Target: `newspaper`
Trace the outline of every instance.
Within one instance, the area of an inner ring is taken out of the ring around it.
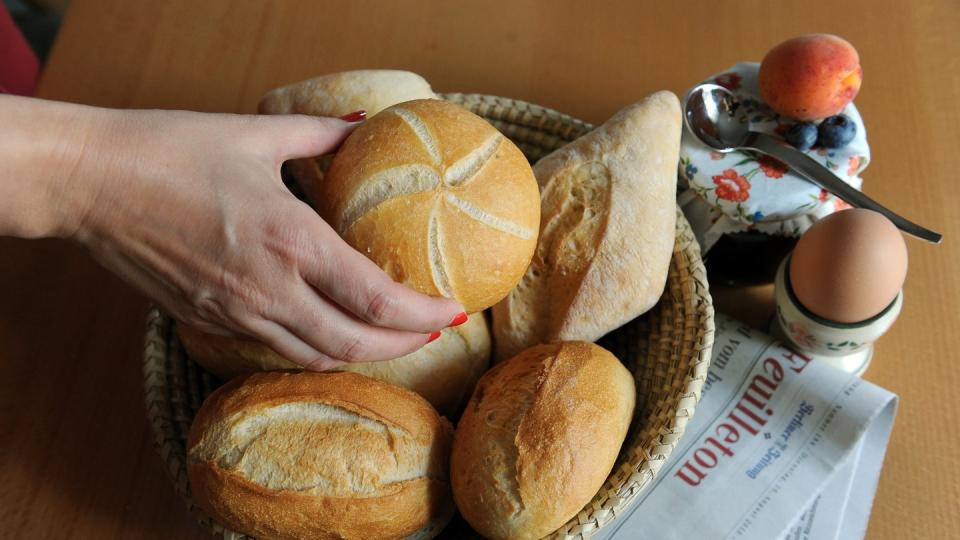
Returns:
[[[759,331],[719,314],[712,363],[696,413],[681,441],[653,483],[630,509],[596,534],[594,539],[787,539],[791,540],[863,538],[897,404],[897,397],[874,384],[790,350]]]

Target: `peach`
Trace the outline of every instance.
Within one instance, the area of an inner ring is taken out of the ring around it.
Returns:
[[[818,120],[838,114],[858,93],[862,80],[862,72],[857,51],[849,42],[837,36],[826,34],[810,34],[794,38],[779,44],[768,52],[762,61],[759,72],[759,86],[761,95],[767,104],[780,115],[804,121]]]

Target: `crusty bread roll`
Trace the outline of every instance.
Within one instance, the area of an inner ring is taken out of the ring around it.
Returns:
[[[537,539],[549,534],[577,513],[598,491],[612,469],[630,424],[635,402],[635,387],[632,375],[611,353],[596,345],[584,342],[564,342],[533,347],[491,369],[480,380],[457,427],[451,459],[451,477],[456,504],[464,517],[478,532],[491,539]]]
[[[427,402],[413,392],[354,373],[270,372],[235,379],[212,394],[201,407],[190,430],[188,442],[188,474],[194,502],[215,520],[237,531],[265,539],[315,539],[433,538],[452,516],[453,507],[448,484],[448,454],[452,427]]]
[[[471,394],[477,382],[489,365],[491,354],[491,340],[488,326],[483,313],[477,313],[470,316],[467,322],[459,326],[443,330],[440,337],[419,350],[398,359],[378,362],[351,363],[339,369],[355,372],[407,388],[426,398],[440,413],[451,417],[458,413]]]
[[[432,99],[437,97],[426,80],[414,73],[396,70],[356,70],[320,76],[272,90],[262,97],[258,107],[260,114],[303,114],[317,116],[338,117],[359,110],[365,110],[369,117],[394,104],[417,99]],[[323,157],[292,160],[288,165],[290,171],[299,184],[315,185],[321,182],[329,160]]]
[[[620,111],[602,126],[540,160],[533,168],[542,193],[540,235],[534,259],[519,285],[493,310],[496,359],[506,358],[529,346],[539,343],[564,340],[594,341],[650,309],[657,302],[665,286],[674,241],[676,212],[675,191],[681,129],[681,113],[677,97],[664,90]]]
[[[444,329],[438,339],[403,357],[388,361],[353,363],[337,369],[359,373],[413,390],[428,400],[442,415],[453,416],[468,398],[476,382],[488,366],[491,352],[491,340],[486,320],[481,312],[472,316],[461,326]],[[302,368],[259,342],[207,334],[178,323],[177,331],[189,357],[209,371],[224,379],[262,371]]]
[[[283,357],[265,345],[253,340],[228,337],[202,332],[188,325],[178,322],[176,326],[177,334],[187,353],[188,357],[208,371],[223,379],[264,371],[295,369],[303,369],[299,365]]]
[[[258,109],[261,114],[301,114],[336,117],[360,110],[366,110],[370,117],[397,103],[419,99],[433,99],[437,97],[426,80],[415,73],[397,70],[356,70],[325,75],[298,82],[272,90],[261,98]]]
[[[394,279],[428,295],[451,297],[463,304],[469,314],[480,311],[499,301],[516,285],[528,265],[535,247],[540,214],[539,192],[531,170],[521,151],[487,122],[457,105],[437,100],[417,100],[390,107],[362,124],[348,137],[336,155],[321,186],[303,186],[308,197],[331,226],[352,246],[369,257]]]

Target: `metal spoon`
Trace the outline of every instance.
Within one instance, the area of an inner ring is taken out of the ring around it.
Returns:
[[[737,118],[736,113],[739,103],[736,96],[723,87],[713,84],[702,84],[692,89],[686,96],[684,109],[685,123],[690,132],[702,142],[719,152],[725,153],[737,150],[750,150],[771,156],[785,163],[792,169],[810,181],[858,208],[865,208],[879,212],[889,219],[901,230],[916,237],[936,244],[942,242],[942,235],[914,223],[896,214],[844,182],[816,161],[802,152],[785,146],[777,139],[766,134],[748,130],[749,126]]]

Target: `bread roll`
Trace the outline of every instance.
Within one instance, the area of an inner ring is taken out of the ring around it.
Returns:
[[[678,99],[664,90],[622,110],[597,129],[541,159],[533,168],[542,193],[540,236],[534,259],[517,288],[493,309],[496,358],[504,359],[533,344],[564,340],[594,341],[650,309],[658,300],[664,288],[674,244],[676,211],[675,192],[681,128],[681,115]]]
[[[369,117],[392,105],[416,99],[432,99],[437,97],[426,80],[414,73],[396,70],[358,70],[330,74],[310,79],[272,90],[261,98],[258,109],[261,114],[303,114],[317,116],[338,117],[359,110],[365,110]],[[289,170],[300,185],[315,185],[321,182],[329,161],[324,157],[292,160],[288,165]]]
[[[464,517],[478,532],[491,539],[538,539],[554,531],[586,505],[602,486],[614,464],[630,424],[635,402],[635,390],[633,376],[613,355],[601,347],[586,342],[567,342],[536,346],[496,366],[481,378],[457,428],[451,459],[451,477],[456,504]]]
[[[337,369],[359,373],[413,390],[425,398],[443,415],[454,416],[469,397],[476,382],[488,366],[491,352],[490,334],[483,314],[475,314],[460,326],[444,329],[439,338],[420,349],[403,357],[389,361],[353,363]],[[209,371],[224,379],[261,371],[302,368],[259,342],[206,334],[182,324],[177,324],[177,331],[189,357]]]
[[[261,98],[258,109],[261,114],[302,114],[320,116],[336,117],[362,109],[372,116],[395,104],[416,99],[433,99],[437,97],[426,80],[415,73],[397,70],[356,70],[325,75],[302,81],[272,90]]]
[[[205,333],[185,324],[178,322],[176,328],[178,336],[189,358],[211,373],[223,379],[229,379],[234,377],[263,371],[301,369],[301,366],[283,357],[265,345],[253,340],[228,337]]]
[[[453,515],[447,473],[451,426],[414,392],[352,373],[270,372],[237,378],[216,391],[204,402],[190,430],[188,442],[188,474],[194,502],[210,516],[233,530],[264,539],[314,539],[433,538]]]
[[[459,326],[442,330],[441,337],[418,350],[401,358],[388,361],[353,363],[340,368],[398,385],[416,392],[428,400],[440,413],[451,417],[458,413],[471,394],[477,382],[489,365],[491,354],[491,342],[489,330],[483,313],[477,313],[470,316],[467,322]]]
[[[352,246],[369,257],[395,279],[423,293],[457,299],[469,313],[479,312],[500,300],[516,285],[528,265],[535,247],[540,213],[539,192],[530,167],[520,150],[486,121],[456,105],[436,100],[417,100],[390,107],[358,127],[340,147],[320,188],[304,186],[306,194],[330,225]]]

